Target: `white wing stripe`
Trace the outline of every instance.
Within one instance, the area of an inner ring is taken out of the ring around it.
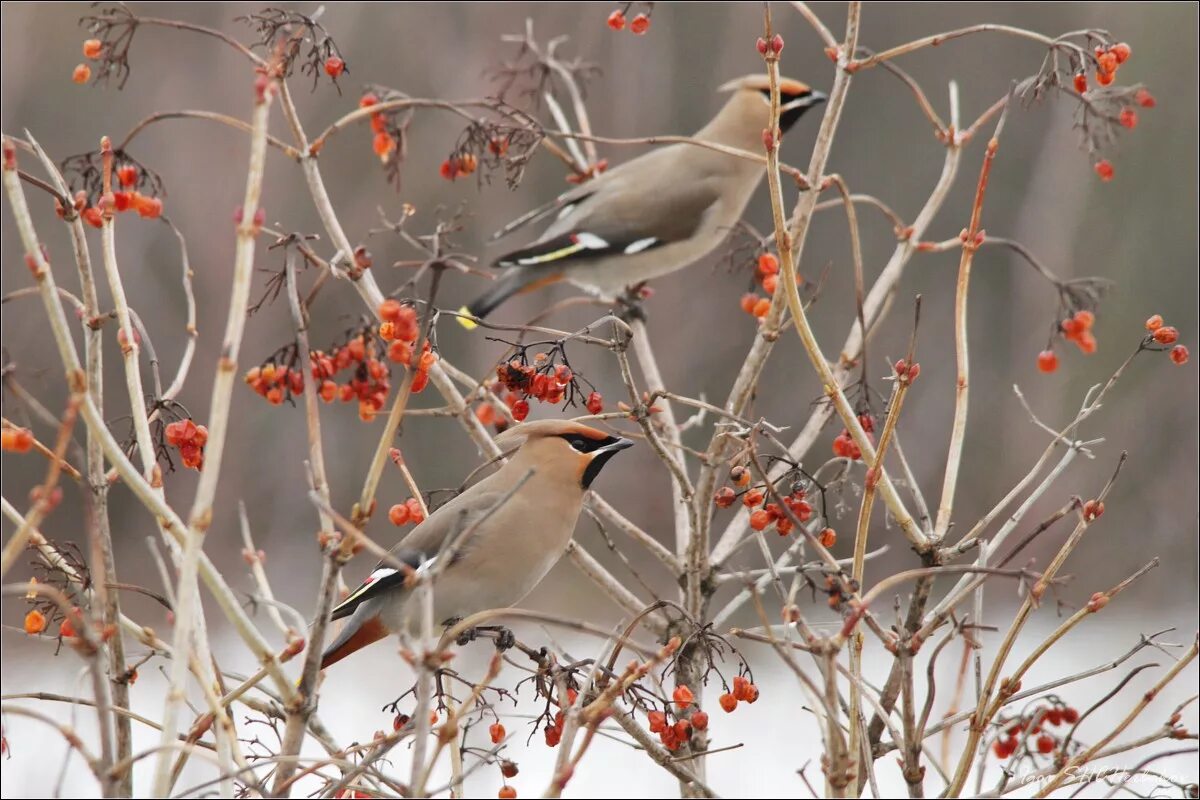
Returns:
[[[638,253],[656,244],[658,240],[654,237],[649,237],[634,241],[623,250],[624,254],[629,255]]]

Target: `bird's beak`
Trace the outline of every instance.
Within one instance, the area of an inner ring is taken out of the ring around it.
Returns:
[[[813,90],[781,106],[781,111],[810,108],[824,102],[828,99],[827,95],[819,91]]]
[[[597,456],[601,454],[606,454],[610,455],[633,446],[634,441],[624,438],[618,438],[613,442],[593,451],[593,455]]]

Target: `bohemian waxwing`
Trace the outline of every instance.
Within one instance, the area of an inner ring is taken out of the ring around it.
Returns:
[[[557,213],[556,219],[534,244],[497,258],[493,266],[504,270],[491,287],[459,313],[483,318],[511,296],[564,279],[605,300],[614,300],[625,288],[688,266],[713,251],[738,221],[766,170],[760,163],[688,143],[679,143],[655,149],[620,165],[563,194],[549,204],[528,213],[503,228],[492,238],[499,238],[527,224]],[[769,123],[769,89],[765,75],[752,75],[729,82],[721,89],[732,94],[720,111],[694,138],[758,153],[762,151],[762,136]],[[827,97],[796,80],[780,79],[780,126],[785,132],[809,109]],[[468,330],[476,326],[467,316],[458,317]]]
[[[609,458],[633,443],[573,421],[545,420],[514,426],[497,437],[497,443],[506,450],[517,447],[510,459],[497,470],[430,514],[390,551],[391,558],[382,560],[360,586],[332,610],[331,619],[350,619],[322,656],[322,669],[390,634],[405,630],[419,631],[419,604],[409,604],[409,577],[437,573],[432,585],[435,624],[442,624],[483,610],[509,607],[524,598],[554,566],[569,545],[588,488]],[[438,558],[450,558],[446,565],[438,565]]]

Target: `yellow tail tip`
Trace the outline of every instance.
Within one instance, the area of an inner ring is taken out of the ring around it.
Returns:
[[[473,316],[468,307],[464,305],[456,312],[460,315],[456,318],[459,324],[466,330],[475,330],[479,325],[474,321]]]

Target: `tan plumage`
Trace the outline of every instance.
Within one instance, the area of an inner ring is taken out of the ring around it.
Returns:
[[[658,148],[618,166],[506,226],[497,236],[557,213],[557,218],[534,244],[498,258],[493,265],[505,270],[490,289],[462,311],[483,318],[511,295],[563,279],[607,300],[614,299],[627,287],[683,268],[713,251],[739,219],[765,172],[761,164],[687,142]],[[762,133],[770,122],[767,78],[755,75],[735,80],[721,88],[732,94],[720,111],[694,138],[757,153],[762,152]],[[781,128],[787,129],[808,109],[826,97],[795,80],[785,79],[781,81]],[[460,318],[466,327],[474,327],[470,320]]]
[[[558,561],[571,539],[587,488],[610,457],[633,443],[572,421],[546,420],[515,426],[496,439],[503,449],[516,448],[507,463],[436,510],[390,550],[393,558],[381,561],[362,585],[332,611],[332,619],[350,618],[341,633],[322,656],[322,669],[380,638],[419,623],[417,608],[409,608],[407,583],[413,574],[429,573],[438,558],[450,558],[433,583],[435,624],[461,618],[482,610],[509,607],[524,598]]]

